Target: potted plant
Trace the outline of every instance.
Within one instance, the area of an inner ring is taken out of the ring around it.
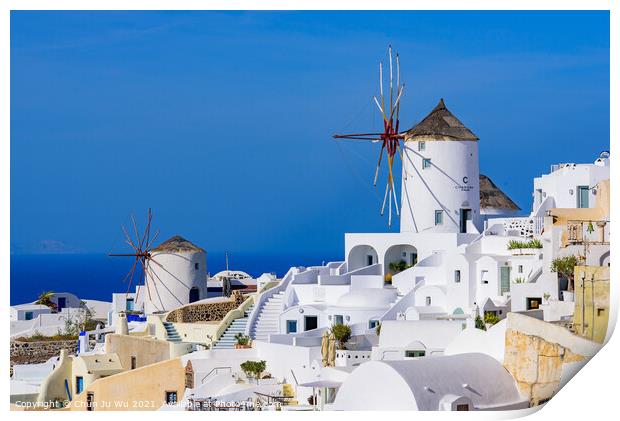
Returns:
[[[346,344],[350,338],[352,333],[350,326],[344,324],[336,323],[331,328],[331,332],[338,343],[338,349],[342,350],[346,350]]]
[[[251,343],[251,339],[249,336],[245,335],[242,333],[237,333],[235,336],[236,341],[237,341],[235,345],[234,344],[235,349],[242,349],[251,348],[250,341]]]
[[[259,361],[253,361],[249,360],[239,365],[241,369],[248,379],[255,379],[257,384],[258,384],[260,377],[261,379],[261,374],[265,371],[266,367],[266,361],[263,360]]]
[[[574,255],[568,255],[570,256],[560,257],[553,259],[550,270],[553,272],[557,272],[559,277],[567,279],[568,283],[567,287],[567,291],[563,291],[563,295],[564,301],[574,301],[574,267],[580,264],[580,259]]]
[[[543,248],[542,243],[537,239],[531,239],[527,241],[513,240],[508,241],[508,250],[514,255],[529,255],[536,254],[538,250]]]

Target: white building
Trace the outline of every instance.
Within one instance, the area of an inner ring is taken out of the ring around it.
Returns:
[[[494,359],[484,354],[462,354],[453,356],[445,356],[415,359],[404,361],[371,361],[362,365],[349,376],[339,389],[334,403],[330,409],[339,410],[399,410],[442,411],[503,410],[529,408],[529,399],[521,397],[515,380],[501,364]]]
[[[554,321],[570,313],[573,304],[564,305],[557,274],[550,271],[551,260],[561,254],[557,232],[544,231],[546,212],[559,206],[597,206],[609,178],[609,155],[604,153],[594,164],[564,165],[535,180],[535,191],[542,190],[543,203],[535,201],[533,214],[523,217],[514,216],[520,208],[487,177],[478,172],[478,138],[449,111],[442,100],[428,116],[404,135],[404,158],[401,198],[401,227],[398,233],[345,233],[345,261],[307,268],[292,268],[279,285],[260,295],[246,325],[246,333],[258,340],[266,341],[273,336],[311,331],[297,341],[309,341],[305,336],[320,335],[322,331],[337,322],[353,325],[360,332],[371,329],[383,321],[452,319],[472,323],[474,315],[494,314],[502,320],[509,311],[525,311],[543,308]],[[608,244],[601,243],[591,259],[604,259]],[[510,246],[512,241],[531,245]],[[588,186],[588,196],[585,192],[580,186]],[[582,197],[580,202],[575,201],[578,194]]]
[[[138,308],[143,306],[145,314],[150,314],[169,311],[184,305],[207,298],[206,284],[207,280],[206,269],[206,252],[201,248],[179,236],[174,236],[151,250],[151,257],[147,260],[146,271],[146,284],[137,289]]]

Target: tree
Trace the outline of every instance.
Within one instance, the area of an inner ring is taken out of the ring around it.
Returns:
[[[263,360],[259,361],[254,361],[248,360],[241,364],[240,365],[241,370],[245,373],[248,378],[253,378],[257,380],[260,379],[261,375],[266,369],[266,361]]]
[[[477,329],[486,330],[486,327],[484,322],[480,315],[476,315],[475,322],[475,326]]]
[[[51,300],[55,293],[54,291],[45,291],[47,292],[42,292],[39,296],[37,302],[36,300],[35,304],[44,305],[50,308],[53,312],[57,312],[57,305]]]
[[[338,341],[339,349],[343,350],[346,349],[346,344],[350,338],[352,333],[350,326],[344,324],[336,323],[331,328],[331,332],[334,336],[334,338]]]
[[[570,256],[560,257],[553,259],[550,270],[553,272],[557,272],[559,276],[568,279],[568,291],[574,291],[574,267],[580,263],[580,259],[574,255],[568,255]]]

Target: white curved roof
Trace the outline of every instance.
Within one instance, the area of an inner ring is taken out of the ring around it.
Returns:
[[[527,406],[528,401],[520,396],[515,380],[500,363],[485,354],[472,353],[450,356],[427,357],[413,360],[391,361],[370,361],[363,364],[352,373],[341,387],[336,397],[333,408],[337,410],[418,410],[423,411],[438,410],[442,399],[448,395],[461,396],[470,399],[476,409],[487,409],[518,405]]]
[[[505,336],[507,323],[506,318],[494,325],[487,331],[471,327],[464,330],[450,342],[444,351],[444,355],[453,355],[478,352],[486,354],[494,358],[499,362],[503,362],[505,349]]]
[[[397,296],[396,289],[388,288],[360,288],[358,289],[354,289],[349,292],[342,295],[338,300],[336,304],[337,307],[358,308],[387,308],[396,300]]]

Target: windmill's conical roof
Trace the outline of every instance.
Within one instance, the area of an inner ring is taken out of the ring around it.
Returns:
[[[493,183],[491,179],[481,173],[479,176],[480,188],[480,204],[481,208],[492,208],[516,211],[521,210],[510,198]]]
[[[182,237],[178,235],[176,235],[163,242],[153,249],[152,248],[152,252],[172,252],[189,251],[193,251],[204,252],[204,250]]]
[[[424,138],[424,140],[466,140],[477,141],[478,137],[450,112],[445,105],[443,97],[434,109],[419,123],[405,133],[405,140],[419,140],[415,138]]]

